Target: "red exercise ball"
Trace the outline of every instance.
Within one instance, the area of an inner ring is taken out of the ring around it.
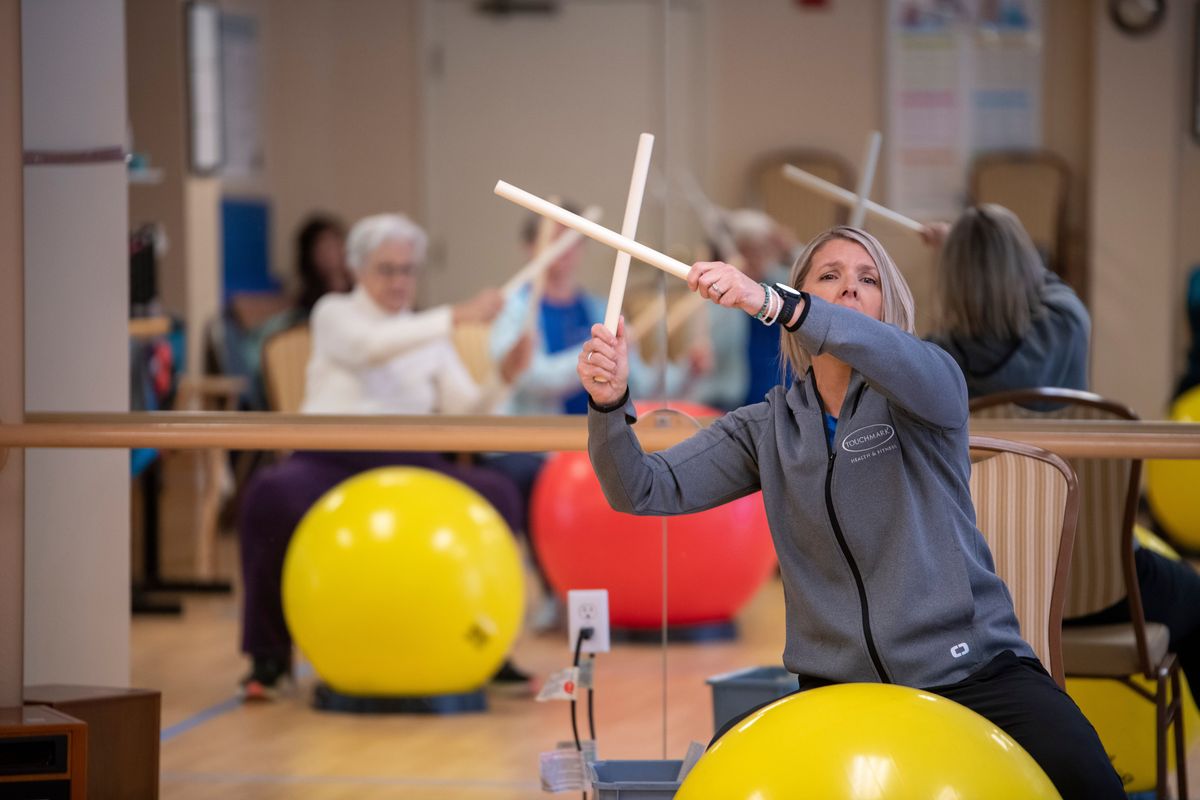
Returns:
[[[610,509],[585,452],[561,452],[551,456],[538,479],[532,497],[531,530],[538,557],[554,590],[561,595],[574,588],[601,588],[609,590],[610,623],[619,628],[654,628],[662,623],[662,540],[663,518],[626,515]],[[668,549],[668,577],[667,623],[674,626],[729,621],[773,572],[776,556],[759,492],[708,511],[666,518]],[[720,416],[721,411],[693,404],[672,403],[670,407],[697,417]],[[652,404],[638,404],[639,414],[646,414]]]

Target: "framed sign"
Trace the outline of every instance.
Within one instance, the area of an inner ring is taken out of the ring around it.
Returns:
[[[189,135],[189,155],[191,171],[201,174],[212,174],[219,170],[224,161],[222,84],[220,34],[221,12],[216,3],[196,1],[187,3],[185,14],[187,45],[187,80]]]

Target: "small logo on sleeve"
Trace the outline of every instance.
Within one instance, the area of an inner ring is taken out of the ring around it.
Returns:
[[[960,642],[952,647],[950,651],[953,658],[958,659],[968,654],[970,650],[968,644],[964,642]]]

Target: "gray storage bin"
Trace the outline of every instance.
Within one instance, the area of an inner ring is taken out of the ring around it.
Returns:
[[[596,800],[671,800],[681,785],[677,777],[682,764],[682,760],[600,760],[588,765],[590,771]]]
[[[751,667],[708,678],[706,682],[712,689],[714,732],[718,731],[727,722],[758,706],[795,692],[798,688],[796,676],[782,667]]]

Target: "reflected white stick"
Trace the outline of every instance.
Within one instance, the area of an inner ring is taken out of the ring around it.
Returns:
[[[873,131],[868,137],[859,184],[857,188],[857,198],[848,220],[848,224],[852,227],[859,228],[863,226],[875,174],[882,137],[880,131]]]
[[[540,215],[545,216],[592,239],[615,249],[625,252],[642,262],[685,280],[691,269],[689,265],[584,218],[504,181],[498,181],[494,190],[496,194]]]
[[[568,251],[583,238],[582,234],[574,230],[565,232],[539,253],[505,282],[501,289],[506,296],[510,296],[528,282],[535,278]],[[583,216],[590,221],[597,222],[602,218],[602,211],[599,206],[592,205],[584,210]]]
[[[654,142],[654,135],[647,133],[642,133],[639,138],[622,227],[620,235],[633,239],[636,234]],[[628,276],[630,256],[627,252],[618,251],[615,262],[604,322],[606,328],[615,335],[622,307]]]
[[[858,201],[858,197],[852,192],[792,165],[785,165],[782,169],[785,177],[816,192],[844,205],[853,207]],[[863,204],[867,212],[920,235],[924,231],[925,225],[872,201],[868,200]]]

